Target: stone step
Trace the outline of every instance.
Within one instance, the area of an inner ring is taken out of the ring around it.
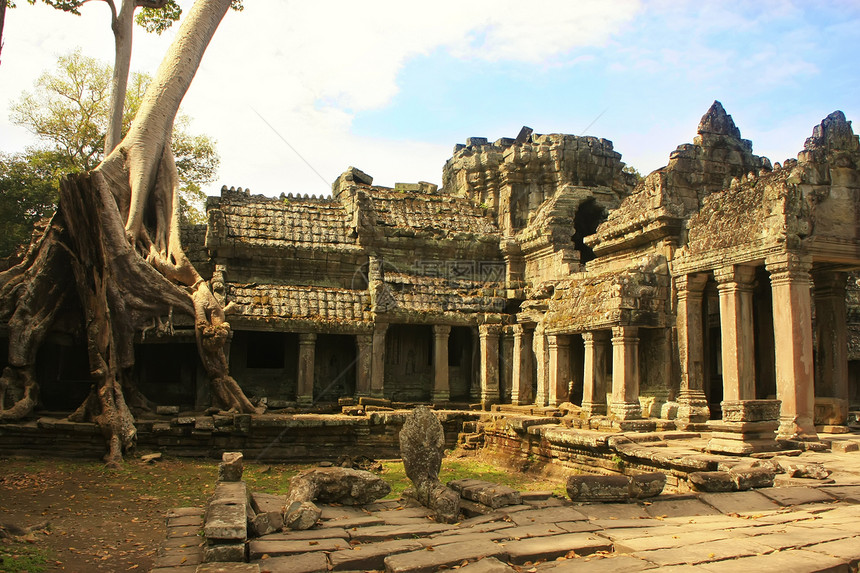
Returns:
[[[357,544],[348,549],[344,549],[332,552],[329,556],[332,569],[336,571],[353,570],[380,570],[385,567],[384,560],[390,555],[420,550],[424,548],[421,542],[417,540],[404,539],[370,544]]]

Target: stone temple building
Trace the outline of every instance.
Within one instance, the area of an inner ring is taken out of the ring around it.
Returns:
[[[774,435],[803,442],[816,440],[816,425],[841,426],[860,402],[860,294],[853,271],[860,267],[860,142],[841,112],[832,113],[815,128],[796,158],[779,165],[757,155],[718,101],[700,121],[696,138],[670,152],[667,165],[637,182],[607,139],[557,134],[539,135],[524,127],[516,139],[469,138],[444,165],[442,188],[426,183],[373,186],[371,176],[351,167],[333,183],[331,197],[285,196],[273,198],[229,188],[207,202],[208,224],[185,230],[184,245],[223,302],[234,333],[229,350],[232,373],[249,396],[265,400],[270,408],[308,407],[350,396],[444,405],[497,404],[580,407],[583,428],[697,428],[712,419],[714,451],[741,452]],[[177,320],[170,336],[141,332],[135,372],[142,391],[158,403],[203,407],[208,404],[191,325]],[[87,392],[85,356],[57,340],[42,351],[53,358],[40,367],[46,408],[75,407]]]

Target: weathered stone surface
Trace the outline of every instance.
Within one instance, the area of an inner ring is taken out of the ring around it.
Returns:
[[[676,499],[656,500],[645,507],[645,511],[652,517],[680,517],[714,515],[719,513],[717,510],[705,504],[698,499],[690,497],[681,497]]]
[[[666,475],[657,471],[652,473],[638,474],[630,477],[630,481],[631,497],[642,499],[654,497],[661,493],[666,483]]]
[[[834,499],[826,493],[813,488],[801,487],[786,487],[784,488],[770,488],[761,490],[760,493],[771,499],[782,506],[789,506],[821,502],[828,502]]]
[[[448,487],[459,493],[463,498],[480,503],[495,509],[505,506],[512,505],[518,505],[523,502],[520,492],[509,487],[481,480],[467,479],[462,480],[453,480],[448,482]]]
[[[860,451],[860,446],[857,442],[845,440],[833,440],[831,443],[831,450],[834,452],[844,453],[855,452]]]
[[[259,565],[250,563],[205,563],[198,566],[195,573],[261,573]]]
[[[762,488],[771,487],[774,481],[775,473],[772,469],[765,467],[741,466],[736,466],[731,468],[728,472],[735,484],[737,489],[742,491],[752,488]]]
[[[267,512],[263,513],[257,513],[250,522],[251,535],[258,537],[266,535],[281,530],[284,526],[284,515],[280,512]]]
[[[825,468],[821,463],[788,463],[784,465],[786,474],[790,477],[795,478],[804,478],[820,480],[824,480],[829,476],[831,472]]]
[[[262,572],[271,573],[325,573],[329,571],[328,566],[328,561],[324,553],[320,552],[309,552],[307,553],[287,556],[267,558],[257,562]]]
[[[759,491],[749,490],[750,491],[726,493],[706,493],[700,494],[699,498],[706,503],[714,507],[724,514],[770,511],[777,509],[778,507],[772,500],[762,495]]]
[[[736,489],[735,481],[729,473],[725,471],[713,471],[711,472],[693,472],[688,475],[688,479],[694,490],[705,492],[728,492]]]
[[[493,557],[488,557],[469,564],[456,570],[460,573],[511,573],[515,571],[513,568]]]
[[[405,539],[362,545],[357,545],[350,548],[332,552],[329,557],[333,570],[337,571],[346,570],[379,570],[385,567],[384,560],[387,556],[407,552],[420,550],[425,547],[418,541]]]
[[[387,573],[428,573],[466,561],[475,561],[489,557],[505,557],[506,553],[503,547],[492,542],[476,542],[454,543],[445,545],[436,550],[423,550],[392,555],[385,558],[384,562]]]
[[[245,541],[247,537],[247,520],[245,504],[220,504],[210,503],[205,519],[204,534],[207,539]]]
[[[608,539],[586,533],[573,533],[569,534],[554,535],[549,537],[540,537],[502,543],[511,562],[518,565],[529,561],[533,562],[544,559],[549,560],[568,555],[572,553],[579,556],[592,554],[598,551],[608,551],[612,550],[612,544]]]
[[[452,529],[451,525],[429,522],[425,522],[412,525],[388,526],[379,526],[359,527],[348,530],[351,539],[363,542],[371,542],[392,539],[398,539],[426,537]]]
[[[244,562],[246,557],[246,547],[244,541],[240,543],[215,543],[211,544],[207,543],[203,548],[203,561],[207,563],[218,562]]]
[[[610,555],[603,557],[594,557],[582,559],[575,559],[563,560],[546,564],[540,568],[541,573],[547,572],[558,573],[610,573],[639,571],[656,568],[655,565],[644,560],[625,555]]]
[[[459,495],[442,485],[438,478],[445,445],[444,431],[440,422],[433,412],[425,406],[418,406],[407,415],[399,435],[401,456],[406,474],[412,482],[416,499],[423,505],[434,510],[437,520],[441,522],[452,523],[459,519]]]
[[[571,499],[575,501],[590,501],[613,502],[626,501],[630,496],[629,480],[626,476],[618,475],[573,475],[568,478],[566,489]]]
[[[302,554],[307,552],[322,551],[330,552],[350,548],[349,543],[344,539],[331,539],[288,541],[259,539],[248,542],[248,555],[251,560],[259,559],[266,555],[273,557],[297,554]]]
[[[296,501],[288,506],[284,514],[284,527],[295,530],[304,530],[309,529],[315,525],[320,517],[321,511],[317,505],[309,501]]]
[[[292,503],[296,501],[319,501],[325,503],[335,502],[350,505],[363,505],[385,496],[390,492],[390,486],[381,478],[370,472],[348,468],[329,467],[327,468],[316,468],[302,473],[292,478],[290,484],[290,492],[287,499],[287,503]]]

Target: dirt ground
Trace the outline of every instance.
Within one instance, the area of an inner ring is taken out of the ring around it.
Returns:
[[[164,460],[151,465],[135,460],[126,462],[126,467],[120,470],[106,470],[99,462],[84,462],[2,459],[0,463],[0,522],[26,527],[49,521],[49,529],[31,534],[32,545],[27,549],[47,550],[48,561],[44,571],[149,571],[158,547],[165,537],[165,511],[178,505],[200,505],[205,500],[207,488],[211,488],[217,476],[217,463]],[[6,553],[15,553],[16,545],[6,542]],[[0,570],[8,570],[1,563]]]

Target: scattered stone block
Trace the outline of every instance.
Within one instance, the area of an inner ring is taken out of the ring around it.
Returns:
[[[708,472],[693,472],[688,475],[688,480],[694,490],[705,492],[730,492],[736,489],[735,481],[727,471],[712,471]]]
[[[179,414],[180,410],[179,406],[167,405],[160,405],[156,407],[156,414],[161,415],[174,415],[174,416]]]
[[[385,568],[384,560],[387,556],[406,552],[422,550],[424,546],[417,540],[395,540],[391,541],[364,545],[357,545],[349,549],[338,550],[330,554],[330,562],[334,571],[349,570],[380,570]]]
[[[520,492],[509,487],[491,482],[481,480],[466,479],[462,480],[453,480],[448,482],[448,487],[459,493],[461,497],[487,506],[494,509],[510,505],[518,505],[522,503],[522,498]]]
[[[296,501],[291,504],[287,508],[284,515],[284,527],[294,530],[307,530],[314,526],[320,518],[321,512],[320,508],[312,502],[308,501]]]
[[[246,563],[204,563],[197,567],[196,573],[260,573],[260,568],[258,564]]]
[[[741,491],[753,488],[761,488],[772,487],[774,482],[775,473],[771,468],[765,467],[743,466],[736,466],[731,468],[728,472],[735,484],[737,490]]]
[[[240,543],[207,543],[203,549],[203,562],[207,563],[218,562],[244,562],[246,555],[246,547],[244,541]]]
[[[161,459],[162,455],[159,451],[158,453],[154,453],[142,455],[140,459],[144,462],[152,464]]]
[[[219,466],[219,471],[218,480],[225,482],[237,482],[241,481],[243,472],[243,454],[240,452],[224,452],[222,455],[222,460]]]
[[[829,476],[831,472],[825,468],[819,463],[789,463],[784,466],[787,476],[793,478],[803,478],[820,480],[824,480]]]
[[[347,505],[363,505],[385,496],[390,492],[390,485],[378,476],[370,472],[349,468],[331,467],[313,469],[302,473],[292,478],[290,484],[290,491],[287,501],[291,503],[297,501],[313,501],[317,500],[324,503],[341,503]]]
[[[614,475],[573,475],[568,478],[566,490],[572,501],[622,502],[632,498],[647,498],[659,495],[665,485],[666,477],[663,473],[651,473],[634,476]]]
[[[816,397],[814,407],[814,425],[819,426],[829,425],[830,426],[841,426],[845,424],[848,419],[849,407],[848,401],[843,399],[828,397]]]
[[[857,442],[845,440],[833,440],[831,443],[831,451],[840,453],[844,453],[855,452],[860,450],[860,446]]]

